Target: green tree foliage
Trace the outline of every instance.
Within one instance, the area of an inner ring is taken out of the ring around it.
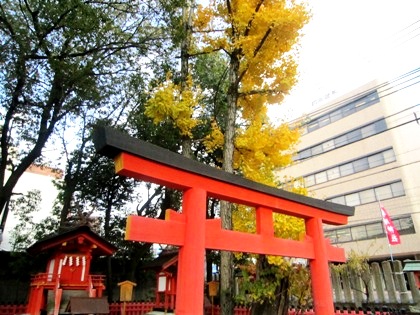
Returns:
[[[92,216],[102,224],[100,233],[114,243],[124,238],[124,224],[127,213],[124,204],[131,200],[134,182],[115,175],[111,161],[95,156],[90,137],[91,128],[99,121],[124,129],[145,96],[145,84],[166,73],[173,63],[170,42],[165,40],[175,29],[167,25],[180,23],[179,16],[171,13],[178,1],[118,1],[112,0],[98,1],[82,0],[60,1],[28,0],[7,0],[0,2],[0,115],[2,124],[0,174],[2,182],[0,193],[0,208],[3,213],[9,211],[5,206],[17,181],[31,163],[46,164],[59,167],[64,170],[63,178],[57,182],[59,193],[59,201],[54,210],[53,221],[45,220],[43,226],[25,225],[26,228],[40,232],[35,240],[70,224],[76,225],[92,223]],[[140,256],[148,256],[148,249],[130,251],[131,245],[123,242],[117,245],[127,253],[118,253],[121,258],[131,254],[138,264]],[[147,134],[146,138],[165,139],[156,130],[144,128]],[[22,218],[29,218],[31,209],[19,204]],[[130,268],[126,274],[135,274]],[[15,235],[23,240],[25,235]],[[160,140],[161,144],[170,140]]]
[[[82,112],[89,110],[96,110],[99,116],[108,115],[119,106],[128,105],[125,92],[133,76],[142,66],[141,56],[147,55],[149,51],[161,49],[158,39],[161,35],[160,31],[152,24],[159,20],[157,15],[150,16],[156,7],[139,2],[106,0],[102,1],[81,1],[7,0],[0,3],[0,91],[1,139],[0,180],[2,184],[0,191],[0,208],[2,213],[7,211],[5,206],[17,182],[25,170],[34,162],[41,163],[44,157],[43,150],[57,129],[60,122],[66,122],[60,127],[64,128]]]
[[[38,189],[33,191],[29,191],[23,195],[20,195],[10,201],[10,208],[14,215],[19,219],[18,223],[12,233],[12,250],[15,252],[23,252],[31,245],[38,240],[49,234],[56,229],[58,223],[59,217],[57,213],[53,213],[42,221],[36,220],[41,210],[40,206],[41,202],[41,193]]]
[[[240,268],[242,277],[240,278],[239,293],[234,299],[239,303],[251,307],[252,314],[284,314],[284,309],[288,310],[290,299],[296,308],[301,309],[307,308],[312,302],[310,274],[308,266],[293,262],[279,265],[270,263],[265,255],[258,256],[256,264],[250,263],[248,259],[243,259]]]

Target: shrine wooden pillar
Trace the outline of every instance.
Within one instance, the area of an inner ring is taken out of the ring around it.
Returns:
[[[314,258],[309,260],[310,265],[311,277],[312,293],[313,297],[315,314],[334,314],[334,305],[329,267],[329,257],[327,244],[329,243],[324,237],[322,222],[322,220],[317,218],[311,218],[306,220],[306,234],[313,240]]]
[[[206,216],[207,194],[203,189],[192,188],[185,191],[183,195],[183,200],[182,209],[185,222],[185,240],[187,240],[179,250],[178,267],[178,275],[176,307],[177,314],[196,314],[197,310],[202,310],[204,303],[204,298],[203,294],[205,279],[204,271],[205,253],[205,228]]]
[[[47,297],[46,296],[43,286],[32,286],[30,290],[30,294],[27,308],[26,312],[29,314],[39,314],[41,309],[45,307]]]

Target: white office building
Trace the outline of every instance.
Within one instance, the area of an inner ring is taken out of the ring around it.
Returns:
[[[32,165],[25,172],[21,177],[14,189],[12,198],[17,198],[21,195],[28,193],[28,192],[37,190],[40,191],[42,200],[39,206],[40,207],[39,211],[33,214],[33,221],[38,223],[45,219],[47,216],[51,215],[53,205],[58,193],[57,188],[53,185],[53,180],[58,179],[62,177],[62,172],[47,167],[43,167]],[[0,250],[7,251],[14,250],[12,245],[13,241],[12,233],[16,230],[16,226],[19,222],[19,218],[11,211],[9,211],[4,231],[1,238],[0,245]]]
[[[391,256],[400,259],[420,259],[420,94],[420,80],[416,78],[420,70],[415,70],[394,80],[383,83],[378,81],[372,82],[326,103],[318,109],[291,123],[302,127],[302,134],[293,165],[280,171],[280,177],[289,176],[302,179],[309,192],[310,196],[355,207],[355,214],[346,226],[325,226],[325,234],[335,245],[345,248],[346,252],[352,249],[363,254],[367,254],[374,260],[387,259]],[[384,230],[380,208],[380,204],[386,209],[400,235],[401,244],[390,246]]]

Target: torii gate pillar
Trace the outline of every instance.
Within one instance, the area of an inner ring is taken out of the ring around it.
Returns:
[[[322,220],[315,218],[306,220],[306,234],[313,239],[315,258],[309,261],[310,265],[312,290],[312,295],[315,302],[316,314],[334,314],[334,304],[332,292],[332,285],[330,280],[330,276],[327,244],[324,239],[322,224]]]
[[[204,270],[205,248],[230,251],[304,258],[310,261],[315,314],[320,315],[334,315],[333,297],[328,265],[329,261],[345,262],[344,250],[332,246],[324,237],[322,223],[337,225],[346,224],[349,216],[354,214],[354,208],[302,196],[247,180],[186,158],[180,155],[132,138],[110,128],[100,128],[94,131],[94,142],[98,151],[114,159],[116,172],[121,175],[152,182],[183,191],[182,214],[171,210],[166,211],[166,221],[130,215],[127,220],[126,239],[137,241],[176,245],[180,247],[178,266],[178,276],[176,310],[176,315],[198,315],[203,313]],[[244,233],[222,229],[220,219],[206,219],[207,199],[210,197],[256,208],[257,234]],[[298,241],[276,238],[274,234],[273,221],[273,213],[280,213],[305,219],[307,236],[304,240]]]
[[[186,222],[191,222],[192,224],[185,224],[185,239],[188,240],[179,250],[178,266],[178,276],[177,291],[176,310],[177,314],[193,314],[198,310],[202,311],[204,303],[203,293],[205,280],[204,270],[205,252],[205,230],[206,212],[196,210],[201,209],[206,209],[207,203],[207,194],[205,190],[193,188],[184,192],[184,195],[182,207]]]

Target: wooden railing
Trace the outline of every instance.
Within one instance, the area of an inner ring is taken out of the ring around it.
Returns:
[[[43,286],[50,284],[52,285],[56,282],[57,278],[57,276],[53,274],[45,273],[40,273],[33,275],[31,278],[31,285],[36,286],[42,285]]]
[[[22,314],[26,313],[26,311],[27,305],[0,305],[0,315],[9,315]]]
[[[115,302],[109,304],[109,315],[119,315],[123,314],[128,315],[144,315],[153,310],[154,306],[154,302]],[[403,314],[411,314],[406,312],[401,312],[401,310],[395,311],[382,309],[380,310],[336,310],[334,315],[380,315]],[[26,305],[0,305],[0,315],[7,315],[26,314]],[[205,306],[204,315],[220,315],[220,307],[217,305],[212,306]],[[316,315],[313,310],[308,310],[304,311],[292,309],[289,310],[288,315]],[[234,311],[234,315],[250,315],[250,309],[243,307],[235,307]]]
[[[40,273],[33,275],[31,278],[31,285],[36,286],[42,285],[43,286],[53,286],[57,283],[56,282],[58,279],[57,275],[48,273]],[[88,280],[90,279],[93,286],[95,287],[99,287],[104,285],[105,277],[105,275],[89,275],[89,276]],[[85,281],[86,285],[90,282],[89,281]]]
[[[110,303],[109,305],[110,315],[118,315],[122,314],[131,315],[143,315],[147,313],[152,311],[154,307],[154,303],[152,302],[116,302],[114,303]],[[125,312],[122,311],[125,310]]]

